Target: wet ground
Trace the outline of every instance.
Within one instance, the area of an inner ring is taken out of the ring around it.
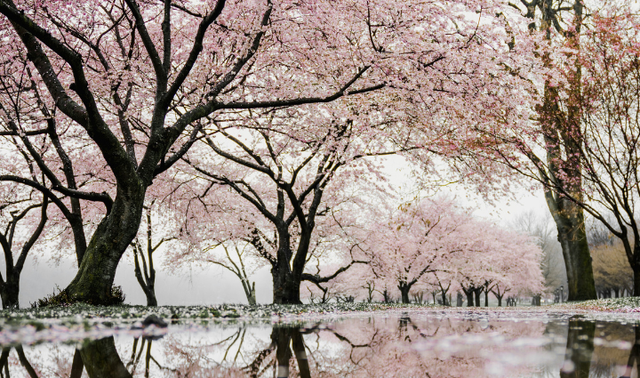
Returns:
[[[607,314],[584,311],[506,310],[425,309],[415,308],[350,313],[272,317],[265,321],[240,317],[213,322],[205,320],[164,319],[170,324],[167,328],[154,325],[144,327],[140,321],[106,321],[97,318],[88,323],[77,316],[73,322],[52,320],[16,325],[5,324],[0,334],[0,342],[3,346],[0,364],[3,377],[291,377],[637,377],[640,357],[640,317],[636,314]]]

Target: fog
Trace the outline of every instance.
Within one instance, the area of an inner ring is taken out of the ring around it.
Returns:
[[[247,303],[246,297],[238,278],[232,274],[216,267],[205,269],[194,268],[190,270],[185,270],[178,274],[167,274],[159,265],[156,275],[156,294],[159,305],[205,305],[227,303]],[[28,258],[21,279],[20,304],[22,308],[27,308],[32,303],[39,299],[56,291],[56,285],[61,289],[65,288],[75,275],[76,271],[75,264],[70,260],[64,260],[57,266],[42,257],[36,261],[32,258]],[[118,268],[114,284],[122,286],[126,298],[124,303],[135,305],[146,305],[146,298],[135,277],[133,265],[124,257]],[[272,303],[272,284],[269,268],[261,268],[252,278],[256,283],[256,298],[259,303]]]

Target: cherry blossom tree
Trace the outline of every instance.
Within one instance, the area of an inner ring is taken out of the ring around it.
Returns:
[[[348,246],[345,220],[353,209],[350,204],[357,199],[351,191],[357,186],[350,183],[357,168],[340,172],[347,154],[339,153],[349,146],[349,137],[342,134],[343,146],[331,140],[334,129],[330,127],[328,135],[321,135],[322,143],[317,143],[317,138],[301,144],[282,134],[288,129],[276,130],[270,135],[263,129],[252,139],[246,128],[241,134],[251,142],[243,142],[227,128],[223,139],[237,145],[247,156],[234,155],[233,161],[225,156],[229,154],[218,147],[219,142],[208,138],[206,147],[216,150],[223,156],[214,164],[202,158],[210,158],[196,147],[185,158],[196,173],[187,173],[185,179],[199,174],[202,193],[196,196],[201,199],[195,204],[201,211],[192,208],[197,214],[209,210],[211,219],[226,220],[223,228],[213,223],[206,239],[214,241],[213,248],[228,242],[247,244],[252,253],[271,266],[274,285],[274,303],[300,303],[300,282],[307,280],[317,285],[327,282],[351,267],[355,260],[352,246]],[[332,261],[347,261],[323,277],[318,271],[304,269],[311,260],[315,262]],[[230,267],[231,259],[215,260],[207,253],[203,259]],[[364,176],[370,164],[358,171]],[[276,178],[269,175],[278,171]],[[195,181],[189,188],[196,188]],[[355,131],[343,130],[351,134]]]
[[[272,109],[316,103],[326,103],[349,95],[357,99],[356,110],[364,103],[390,118],[402,118],[406,128],[448,137],[440,150],[446,152],[478,122],[493,124],[496,116],[510,125],[524,123],[528,117],[520,105],[529,92],[521,88],[529,82],[509,70],[532,65],[524,25],[506,1],[485,1],[481,4],[458,1],[441,3],[372,1],[364,3],[325,1],[303,2],[243,2],[209,1],[196,4],[179,4],[168,0],[160,3],[139,3],[134,0],[43,4],[34,0],[0,2],[3,27],[3,53],[29,58],[28,67],[46,105],[57,112],[39,117],[70,126],[70,139],[59,142],[65,146],[77,146],[80,139],[86,142],[83,154],[75,159],[103,166],[94,185],[80,188],[56,178],[54,168],[38,164],[61,195],[105,204],[75,278],[64,291],[73,299],[95,303],[110,303],[114,273],[120,258],[135,236],[142,217],[145,196],[154,179],[172,167],[200,139],[212,131],[224,135],[218,128],[224,118],[240,113],[245,119],[252,109]],[[434,137],[413,141],[413,133],[403,137],[428,150]],[[309,122],[328,123],[319,111]],[[281,283],[286,298],[297,289]],[[334,136],[346,125],[346,119],[338,119]],[[296,213],[297,221],[306,230],[301,212]],[[470,170],[489,172],[476,166],[466,166]],[[55,145],[55,141],[45,138],[46,146]],[[364,94],[381,93],[374,100]],[[24,135],[37,132],[38,128],[29,128]],[[504,14],[511,16],[506,26]],[[387,109],[380,104],[394,103]]]
[[[528,294],[537,295],[542,293],[544,280],[542,275],[541,264],[542,251],[529,236],[500,228],[485,221],[481,222],[477,221],[473,231],[466,236],[474,241],[470,245],[470,253],[458,256],[459,260],[454,262],[457,273],[458,281],[462,289],[467,296],[468,306],[481,306],[480,295],[485,292],[485,306],[488,306],[488,295],[491,291],[496,297],[500,306],[503,296],[508,292],[517,295]]]
[[[80,160],[97,161],[105,166],[108,180],[96,190],[77,190],[72,182],[62,183],[48,166],[40,164],[39,169],[45,171],[58,192],[73,198],[97,201],[104,204],[106,212],[92,236],[75,278],[65,290],[68,296],[77,300],[95,303],[110,303],[112,282],[118,262],[136,233],[141,219],[145,193],[155,177],[170,168],[195,141],[206,117],[223,109],[244,109],[286,106],[329,101],[352,92],[364,92],[383,87],[385,82],[356,84],[372,66],[359,59],[339,63],[340,72],[318,72],[313,81],[313,96],[302,72],[314,63],[303,53],[318,49],[318,45],[303,48],[288,30],[302,26],[316,33],[323,30],[322,24],[303,8],[292,4],[210,2],[185,6],[166,1],[160,4],[141,4],[131,1],[84,2],[48,5],[30,1],[19,2],[5,1],[0,4],[0,11],[3,15],[3,52],[11,56],[26,56],[30,63],[21,72],[29,69],[48,107],[60,112],[43,116],[70,123],[75,133],[90,143]],[[57,145],[55,140],[46,140],[48,145]],[[60,143],[78,143],[74,139]],[[305,20],[300,19],[301,14],[308,14]],[[338,50],[336,57],[345,51]]]
[[[493,148],[489,148],[485,158],[500,161],[516,171],[542,184],[547,204],[557,229],[567,273],[569,300],[583,300],[596,298],[592,267],[586,235],[584,209],[576,203],[585,201],[583,169],[579,156],[584,140],[580,128],[582,117],[581,107],[583,67],[578,58],[581,48],[584,29],[591,27],[584,0],[569,1],[521,0],[522,11],[530,20],[531,38],[541,38],[538,42],[540,49],[539,55],[544,66],[540,71],[539,86],[535,91],[539,100],[528,104],[535,108],[537,115],[533,118],[537,127],[515,133],[508,129],[497,130],[485,130],[487,138],[494,141]],[[504,149],[499,142],[506,142],[515,149]]]
[[[500,301],[507,291],[538,294],[543,290],[543,280],[540,266],[541,250],[529,237],[500,228],[485,221],[472,217],[466,210],[456,207],[451,199],[424,199],[418,202],[403,205],[390,216],[388,223],[374,223],[367,242],[373,273],[389,285],[398,286],[403,303],[409,303],[409,291],[416,285],[430,285],[440,292],[443,304],[448,304],[447,294],[452,287],[455,291],[459,288],[466,293],[469,306],[480,305],[480,294],[493,292]]]
[[[638,17],[626,4],[611,4],[590,11],[591,16],[585,19],[582,1],[576,1],[571,9],[573,16],[569,27],[563,29],[557,24],[552,25],[563,41],[561,53],[547,55],[547,65],[556,72],[556,78],[548,80],[545,89],[545,101],[541,110],[541,131],[547,150],[547,159],[536,158],[534,145],[522,144],[521,148],[534,164],[532,172],[520,166],[520,171],[531,176],[540,176],[547,191],[547,199],[557,224],[566,264],[569,283],[569,299],[595,299],[595,288],[591,288],[592,267],[588,249],[583,212],[585,211],[600,222],[624,244],[627,257],[636,277],[640,277],[640,267],[637,263],[640,249],[631,240],[639,240],[635,217],[635,202],[637,198],[637,158],[636,143],[638,136],[637,110],[638,44]],[[561,8],[551,11],[547,22],[560,21]],[[634,285],[634,292],[640,292],[640,278],[636,278]],[[570,244],[575,244],[574,252],[570,252]],[[548,35],[551,39],[551,23]]]
[[[367,244],[367,248],[373,272],[376,276],[383,277],[390,285],[397,286],[403,303],[410,303],[409,292],[414,285],[423,283],[426,275],[439,271],[447,271],[447,266],[456,254],[466,253],[469,239],[465,237],[465,228],[471,224],[472,218],[462,210],[456,208],[452,200],[435,199],[437,200],[425,199],[415,203],[408,203],[400,206],[400,208],[389,216],[389,220],[372,224]]]
[[[80,187],[89,185],[98,167],[84,171],[87,175],[83,177],[78,176],[71,156],[78,153],[82,146],[70,146],[61,144],[61,140],[73,133],[65,122],[55,118],[55,106],[44,101],[41,88],[36,83],[26,57],[19,51],[8,51],[10,58],[3,60],[0,66],[0,126],[0,135],[2,139],[3,163],[0,167],[0,181],[26,186],[42,192],[58,210],[49,214],[50,223],[57,224],[66,223],[63,227],[70,231],[77,263],[80,264],[87,246],[83,213],[93,214],[92,208],[82,205],[79,197],[63,198]],[[63,173],[63,179],[57,178],[56,170]]]
[[[541,264],[547,292],[559,291],[561,287],[566,287],[566,270],[560,244],[557,242],[556,232],[553,221],[550,214],[541,218],[533,212],[527,212],[517,216],[515,220],[517,230],[522,233],[529,235],[536,243],[542,251],[542,262]]]

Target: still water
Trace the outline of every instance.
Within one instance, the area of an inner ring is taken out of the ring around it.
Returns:
[[[112,328],[89,329],[65,338],[64,327],[53,325],[41,331],[27,327],[0,331],[0,339],[5,343],[0,358],[0,377],[277,377],[637,377],[640,357],[640,319],[632,318],[538,311],[474,311],[417,309],[317,318],[310,317],[284,321],[257,322],[238,320],[224,323],[177,323],[165,328],[142,332],[134,325]],[[38,337],[38,332],[49,332],[47,337]],[[85,336],[92,339],[77,342]]]

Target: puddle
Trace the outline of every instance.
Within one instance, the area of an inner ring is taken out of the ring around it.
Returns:
[[[171,324],[168,328],[140,329],[134,325],[84,324],[65,326],[58,324],[6,327],[0,333],[0,344],[4,345],[0,359],[0,377],[10,377],[255,377],[637,377],[637,365],[640,358],[640,322],[634,318],[591,318],[576,314],[515,311],[502,312],[429,310],[416,310],[366,313],[336,317],[309,317],[285,322],[259,323],[244,319],[216,324],[204,323]]]

